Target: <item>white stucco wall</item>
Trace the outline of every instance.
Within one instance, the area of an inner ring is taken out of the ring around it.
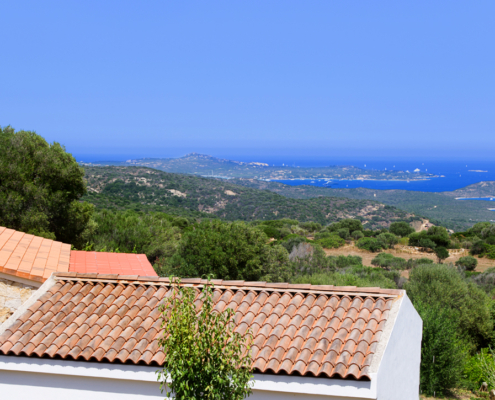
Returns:
[[[142,366],[116,365],[18,357],[0,356],[0,398],[22,400],[68,400],[145,400],[163,400],[165,396],[160,392],[156,377],[156,368]],[[361,382],[312,378],[267,376],[256,374],[253,392],[251,399],[284,400],[288,398],[296,400],[316,400],[320,399],[345,400],[376,399],[376,388],[374,382]]]
[[[400,300],[400,304],[397,316],[389,339],[382,356],[377,375],[377,390],[378,400],[419,400],[419,374],[421,355],[422,325],[422,321],[408,297],[405,294]]]

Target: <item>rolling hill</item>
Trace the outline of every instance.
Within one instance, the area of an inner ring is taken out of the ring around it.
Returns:
[[[481,182],[454,191],[436,193],[399,190],[379,190],[362,188],[350,189],[338,189],[310,186],[291,186],[276,182],[267,182],[251,179],[234,179],[233,183],[256,189],[269,190],[284,196],[296,199],[307,199],[321,196],[338,197],[363,200],[375,200],[388,205],[393,206],[411,213],[424,216],[431,220],[432,222],[454,230],[464,230],[481,221],[495,220],[495,212],[489,210],[491,203],[485,201],[467,200],[456,200],[457,197],[486,197],[495,196],[495,182]]]
[[[391,222],[398,220],[414,221],[422,219],[412,213],[368,199],[353,199],[325,196],[301,199],[289,197],[270,191],[233,184],[230,180],[212,179],[182,174],[169,173],[143,167],[128,167],[110,166],[108,167],[85,167],[89,193],[83,198],[100,208],[121,209],[132,209],[146,211],[161,211],[183,216],[218,218],[229,220],[262,220],[288,218],[304,221],[314,221],[325,225],[343,218],[357,218],[363,221],[365,226],[372,229],[389,226]]]

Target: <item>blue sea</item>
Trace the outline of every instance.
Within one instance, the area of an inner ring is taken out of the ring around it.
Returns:
[[[314,163],[311,166],[336,165],[352,165],[360,168],[383,171],[389,170],[413,171],[418,168],[423,172],[435,174],[440,177],[419,181],[363,181],[341,180],[280,180],[279,182],[290,185],[310,185],[337,188],[357,188],[362,187],[371,189],[386,190],[397,189],[415,191],[435,192],[452,191],[482,181],[495,181],[495,161],[479,161],[473,160],[455,161],[399,160],[395,161],[391,160],[381,161],[347,160],[343,159],[331,163],[319,164]],[[284,165],[310,166],[294,163],[288,163]]]
[[[287,156],[231,155],[222,153],[212,155],[221,158],[247,162],[262,162],[277,166],[306,167],[314,167],[334,165],[350,165],[366,169],[384,171],[389,170],[414,171],[417,167],[423,172],[431,173],[442,177],[421,181],[361,181],[339,180],[280,180],[280,182],[290,185],[307,185],[322,186],[334,188],[357,188],[361,187],[382,190],[400,189],[404,190],[434,192],[450,191],[483,181],[495,181],[495,160],[444,160],[392,158],[388,159],[372,159],[343,157],[337,158],[333,157]],[[129,159],[141,158],[146,155],[130,154],[117,156],[113,155],[74,155],[77,160],[94,162],[100,160],[107,160],[122,161]],[[153,155],[157,157],[167,157],[167,155]]]

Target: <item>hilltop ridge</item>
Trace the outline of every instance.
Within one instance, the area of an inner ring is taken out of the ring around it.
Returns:
[[[321,167],[278,166],[256,161],[248,162],[229,160],[198,153],[189,153],[184,156],[177,158],[151,158],[131,159],[124,162],[106,162],[82,163],[86,166],[143,166],[167,172],[189,174],[211,177],[216,177],[229,179],[234,178],[249,178],[261,180],[306,179],[340,179],[363,180],[420,180],[434,178],[436,175],[415,171],[411,172],[390,170],[386,171],[365,169],[349,165],[342,166],[332,165]]]

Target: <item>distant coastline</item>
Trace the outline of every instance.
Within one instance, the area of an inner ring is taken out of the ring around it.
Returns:
[[[334,181],[347,181],[368,182],[366,181],[374,182],[376,181],[381,182],[385,181],[386,182],[409,182],[424,181],[428,181],[432,178],[437,178],[440,176],[434,176],[430,178],[401,179],[348,179],[326,178],[292,178],[274,179],[276,178],[268,179],[260,179],[267,181],[278,181],[276,182],[283,181],[327,181],[325,182]]]
[[[495,196],[486,196],[482,197],[473,198],[467,197],[458,197],[454,199],[458,200],[474,200],[491,201],[495,201]]]

